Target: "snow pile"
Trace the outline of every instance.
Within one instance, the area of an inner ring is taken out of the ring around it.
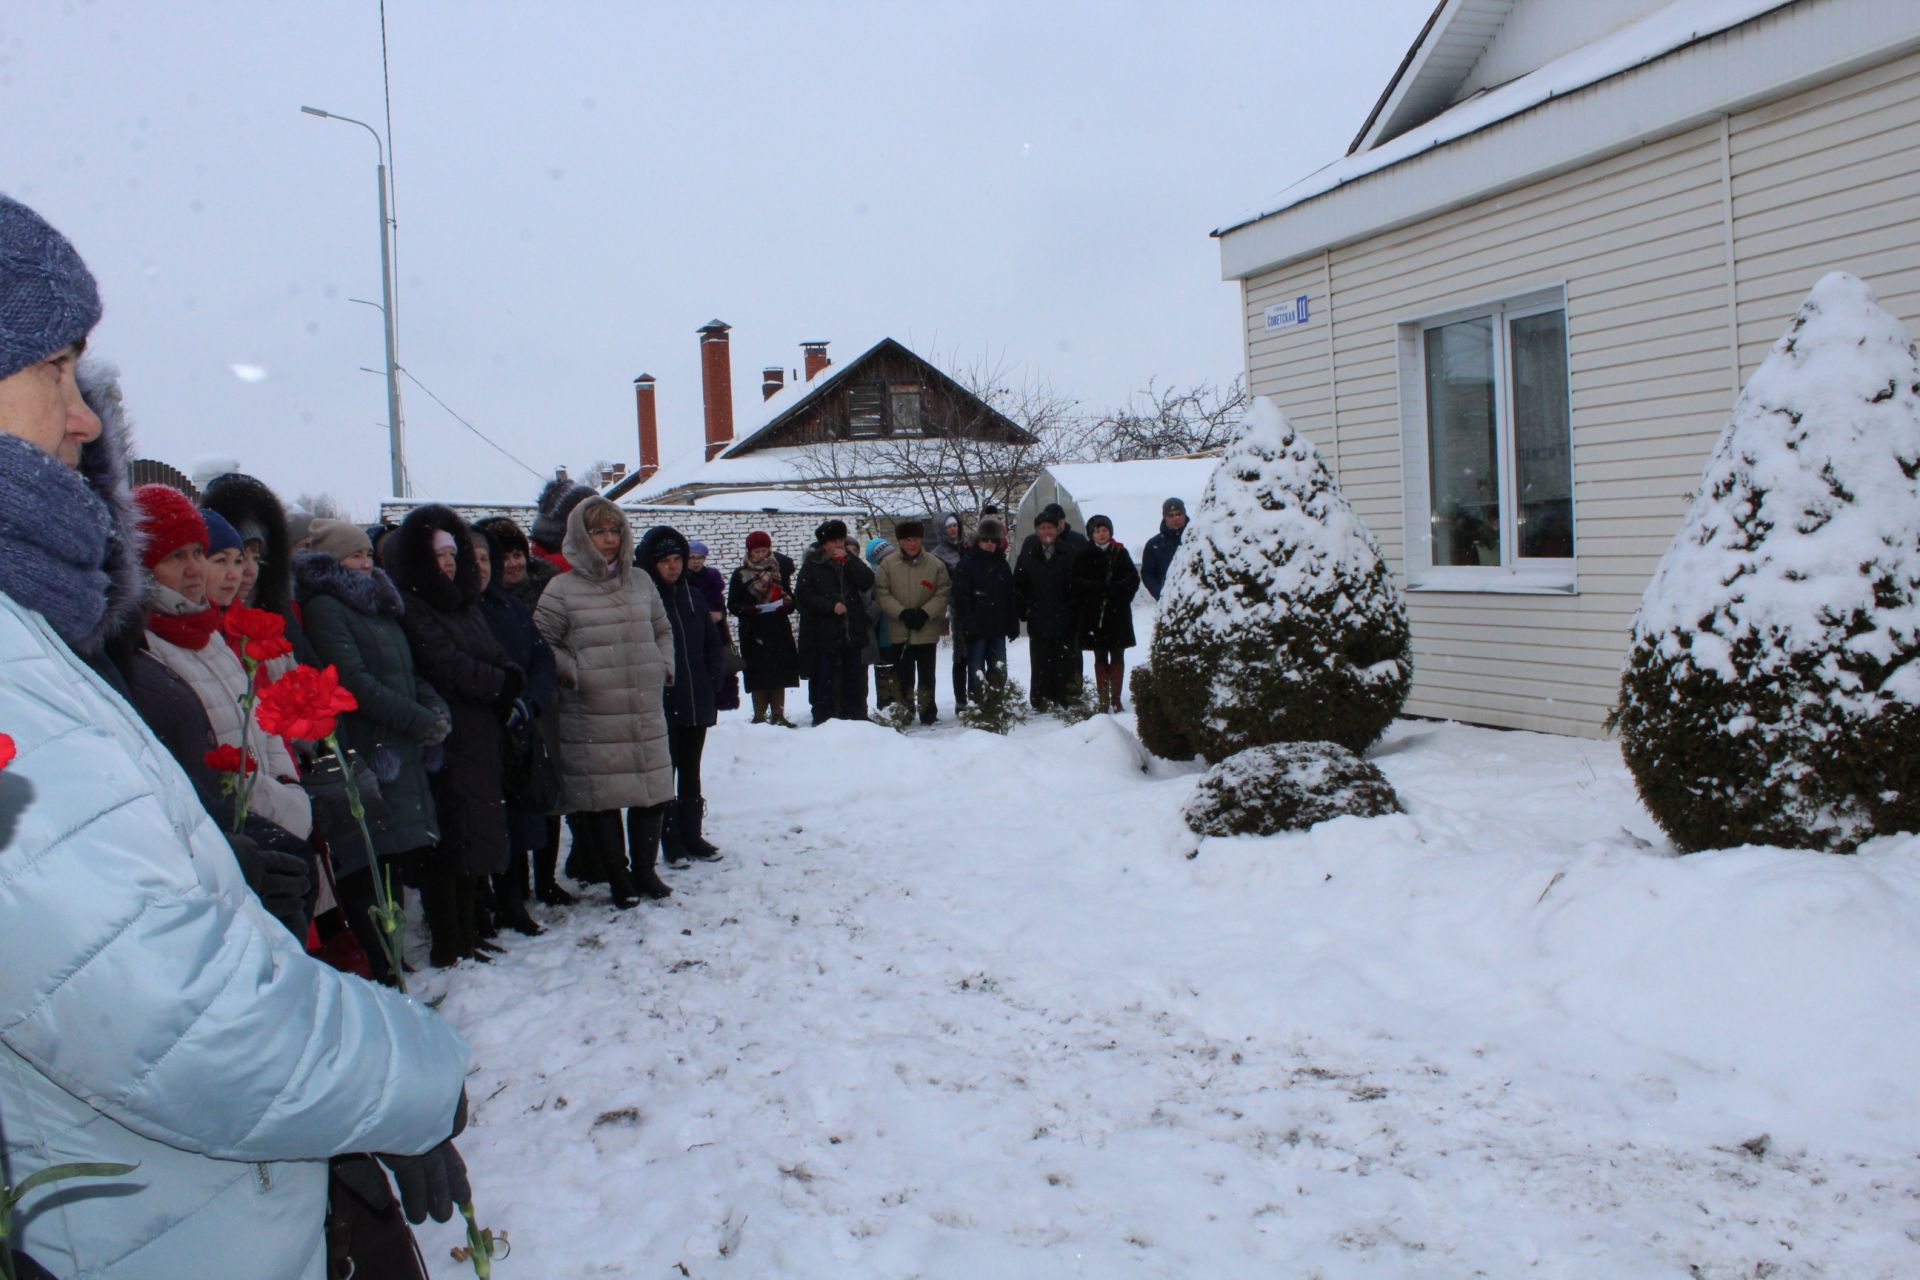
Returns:
[[[1920,796],[1908,779],[1920,718],[1920,415],[1920,365],[1908,335],[1861,280],[1836,272],[1820,280],[1739,399],[1680,529],[1650,583],[1635,622],[1618,715],[1624,748],[1649,808],[1683,848],[1701,848],[1753,842],[1847,850],[1874,833],[1920,828]]]
[[[1391,786],[1376,767],[1334,742],[1300,742],[1254,747],[1229,757],[1208,770],[1182,812],[1190,829],[1209,835],[1264,835],[1305,829],[1340,816],[1372,817],[1402,811]]]
[[[514,1252],[495,1274],[552,1280],[610,1276],[1085,1280],[1086,1276],[1904,1279],[1920,1272],[1920,839],[1879,839],[1848,859],[1753,847],[1677,858],[1640,807],[1613,744],[1425,723],[1395,724],[1373,754],[1408,812],[1280,836],[1197,839],[1179,819],[1199,771],[1141,759],[1119,716],[1066,726],[1043,716],[1003,737],[958,728],[944,709],[904,757],[899,734],[850,721],[789,733],[726,713],[707,746],[708,834],[728,852],[720,863],[666,871],[677,893],[656,906],[616,914],[600,893],[568,912],[534,908],[551,928],[488,965],[417,977],[473,1044],[467,1156],[482,1222],[510,1230]],[[453,1275],[459,1219],[421,1232],[434,1275]]]
[[[1241,430],[1209,480],[1159,602],[1151,653],[1151,692],[1168,723],[1210,760],[1216,761],[1251,745],[1328,739],[1361,753],[1397,714],[1411,685],[1412,659],[1405,605],[1371,533],[1347,503],[1312,444],[1296,433],[1281,409],[1264,397],[1255,399]]]

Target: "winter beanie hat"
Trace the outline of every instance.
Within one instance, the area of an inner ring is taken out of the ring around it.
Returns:
[[[687,543],[687,557],[706,557],[709,553],[707,546],[702,541],[694,540]]]
[[[824,543],[835,540],[844,540],[848,535],[848,527],[844,521],[837,519],[829,519],[818,526],[815,532],[815,540],[819,543]]]
[[[1163,517],[1175,513],[1186,515],[1187,511],[1184,501],[1178,497],[1169,497],[1163,502],[1162,511]]]
[[[348,522],[323,518],[314,520],[309,528],[310,547],[327,555],[337,561],[342,561],[358,552],[372,552],[372,543],[365,530]]]
[[[206,526],[207,536],[207,553],[211,556],[230,549],[240,550],[244,544],[241,535],[227,519],[211,508],[200,507],[199,512]]]
[[[749,553],[761,548],[772,548],[772,538],[767,532],[757,530],[752,532],[747,536],[745,546]]]
[[[1042,524],[1049,524],[1058,527],[1063,521],[1065,512],[1056,504],[1050,504],[1039,512],[1035,519],[1036,528]]]
[[[0,378],[7,377],[86,337],[99,321],[102,309],[96,282],[70,242],[29,207],[0,194]]]
[[[1108,516],[1096,514],[1087,521],[1087,528],[1089,532],[1098,527],[1105,527],[1111,535],[1114,528],[1112,520]]]
[[[530,531],[532,541],[549,552],[558,552],[564,539],[567,521],[574,508],[587,499],[596,496],[596,491],[588,485],[556,477],[547,483],[539,495],[538,510]]]
[[[199,512],[185,495],[166,485],[149,483],[135,489],[132,496],[140,515],[140,528],[143,541],[142,562],[148,570],[177,550],[188,545],[206,546],[209,539],[207,524]]]

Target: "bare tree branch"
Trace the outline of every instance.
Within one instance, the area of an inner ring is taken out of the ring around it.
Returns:
[[[1097,451],[1105,458],[1118,461],[1186,456],[1215,451],[1227,446],[1245,413],[1248,399],[1243,379],[1237,377],[1224,388],[1202,383],[1183,388],[1159,388],[1154,380],[1128,400],[1128,404],[1105,415],[1091,429]]]

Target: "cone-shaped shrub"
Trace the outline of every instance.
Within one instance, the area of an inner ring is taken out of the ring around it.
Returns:
[[[1270,400],[1258,398],[1209,481],[1159,601],[1151,650],[1152,690],[1169,727],[1213,762],[1251,746],[1327,739],[1363,753],[1399,713],[1411,684],[1412,664],[1405,605],[1371,533],[1347,503],[1315,449]]]
[[[1654,575],[1637,613],[1614,721],[1641,798],[1680,848],[1691,850],[1753,842],[1845,852],[1874,834],[1920,829],[1915,763],[1920,750],[1920,368],[1909,336],[1861,280],[1836,272],[1819,281],[1738,400],[1680,528]]]
[[[1130,689],[1137,733],[1142,744],[1149,752],[1166,759],[1183,761],[1192,759],[1197,753],[1196,748],[1168,719],[1153,683],[1151,667],[1135,667],[1130,676]]]

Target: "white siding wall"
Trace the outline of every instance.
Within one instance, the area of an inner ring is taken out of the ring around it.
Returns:
[[[1902,59],[1425,221],[1287,265],[1244,281],[1250,388],[1276,400],[1337,468],[1344,489],[1399,569],[1404,566],[1397,325],[1412,319],[1563,283],[1568,305],[1579,588],[1575,597],[1422,592],[1410,595],[1417,675],[1409,712],[1505,726],[1597,736],[1614,698],[1630,620],[1736,394],[1818,276],[1837,267],[1861,275],[1911,328],[1920,322],[1920,222],[1910,216],[1920,185],[1920,55]],[[1313,300],[1310,325],[1265,335],[1263,307],[1305,293]]]

